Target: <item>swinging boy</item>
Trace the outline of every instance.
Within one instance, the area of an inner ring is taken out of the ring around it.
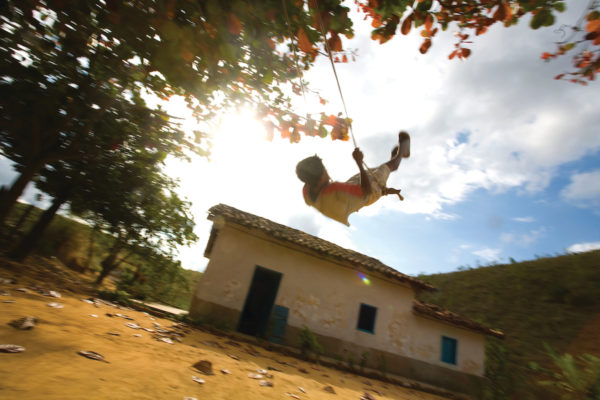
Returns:
[[[368,171],[363,164],[363,154],[358,148],[354,149],[352,155],[359,169],[359,174],[353,176],[345,182],[336,182],[331,180],[320,158],[316,155],[302,160],[297,164],[296,173],[299,179],[305,183],[303,190],[305,202],[319,211],[326,216],[349,226],[348,219],[349,215],[364,207],[372,204],[384,195],[395,194],[403,201],[400,190],[386,187],[386,183],[390,173],[397,170],[402,158],[410,157],[410,136],[402,130],[399,134],[399,144],[392,151],[390,160],[376,168]]]

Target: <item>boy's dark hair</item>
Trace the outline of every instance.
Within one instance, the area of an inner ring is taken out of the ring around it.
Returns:
[[[316,155],[307,158],[299,162],[296,167],[296,173],[299,179],[305,183],[310,185],[314,185],[318,182],[322,175],[325,170],[324,166],[321,159]]]

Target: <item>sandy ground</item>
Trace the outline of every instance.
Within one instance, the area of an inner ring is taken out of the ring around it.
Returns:
[[[51,297],[30,289],[27,293],[18,291],[22,287],[31,287],[33,282],[20,280],[16,283],[0,283],[0,344],[13,344],[23,346],[26,350],[20,353],[0,353],[0,399],[227,399],[359,399],[367,392],[375,399],[435,400],[442,397],[328,368],[259,348],[244,342],[188,328],[182,339],[171,344],[154,339],[156,328],[184,332],[174,327],[175,322],[130,309],[117,308],[105,303],[95,305],[84,301],[87,295],[38,283],[41,288],[59,291],[61,298]],[[38,320],[37,325],[31,330],[20,330],[10,326],[8,322],[27,316],[33,316]],[[192,367],[200,360],[210,360],[214,375],[205,375]],[[262,379],[272,383],[272,387],[259,385],[260,380],[247,377],[263,368],[273,377]],[[77,354],[83,350],[102,354],[107,362],[96,361]],[[154,332],[128,327],[128,323],[150,329]],[[64,308],[51,308],[47,303],[60,303]],[[201,384],[193,381],[193,375],[201,378],[206,382]],[[331,385],[335,395],[322,389]],[[126,315],[130,320],[114,314]],[[224,368],[229,374],[221,373]]]

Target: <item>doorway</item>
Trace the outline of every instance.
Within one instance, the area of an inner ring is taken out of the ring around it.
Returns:
[[[254,336],[261,337],[265,335],[270,316],[279,287],[282,275],[281,273],[262,267],[256,266],[250,287],[238,325],[237,330],[242,333]]]

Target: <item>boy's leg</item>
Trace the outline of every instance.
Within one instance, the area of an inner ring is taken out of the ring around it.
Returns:
[[[400,193],[401,191],[400,189],[390,188],[385,188],[385,195],[395,194],[398,195],[398,196],[401,201],[405,199],[404,198]]]
[[[410,155],[410,137],[408,133],[404,131],[399,132],[399,144],[392,151],[392,156],[390,160],[386,163],[390,169],[390,171],[395,171],[398,167],[402,158],[408,158]]]

